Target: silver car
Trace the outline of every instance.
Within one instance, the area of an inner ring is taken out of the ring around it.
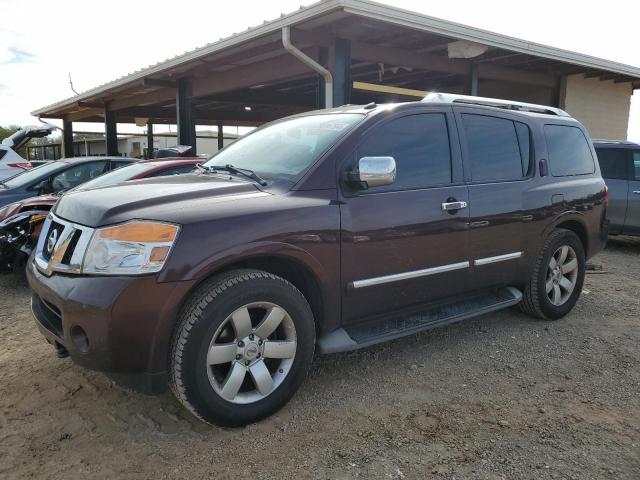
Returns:
[[[596,140],[594,143],[601,169],[601,173],[609,189],[609,206],[607,210],[607,217],[610,222],[609,233],[615,235],[619,234],[628,235],[640,235],[640,144],[624,141]]]

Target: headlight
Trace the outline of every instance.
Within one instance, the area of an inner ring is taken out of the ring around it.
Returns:
[[[147,221],[132,221],[119,225],[97,229],[94,233],[87,250],[83,264],[82,273],[89,274],[120,275],[133,275],[158,272],[162,269],[172,247],[179,229],[177,225]]]

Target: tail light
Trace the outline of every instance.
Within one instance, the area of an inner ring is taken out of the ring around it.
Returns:
[[[31,163],[29,162],[24,162],[20,163],[11,163],[7,165],[10,167],[15,168],[19,168],[26,169],[24,170],[30,169],[33,167]]]
[[[609,203],[609,190],[608,186],[605,185],[604,190],[604,206],[607,207],[608,207]]]

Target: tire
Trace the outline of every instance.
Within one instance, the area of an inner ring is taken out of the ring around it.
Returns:
[[[229,427],[253,423],[273,414],[286,404],[303,382],[311,366],[315,345],[315,324],[309,304],[299,290],[283,278],[259,270],[235,270],[212,278],[197,289],[182,310],[172,343],[169,368],[170,386],[177,399],[198,418],[208,423]],[[283,317],[274,332],[268,333],[279,317]],[[266,376],[271,376],[271,384]]]
[[[585,253],[583,244],[577,235],[572,231],[564,229],[556,229],[546,239],[535,263],[532,275],[524,290],[523,299],[519,306],[522,311],[531,316],[547,320],[556,320],[562,318],[573,309],[581,293],[585,274]],[[574,270],[568,271],[565,278],[563,273],[558,280],[557,269],[563,270],[562,265],[566,265],[566,269],[573,267],[573,256],[576,264]],[[563,287],[567,279],[574,285],[570,291]],[[566,247],[568,254],[561,265],[559,261]],[[552,256],[556,264],[556,269],[552,268]],[[552,285],[552,290],[548,292],[549,281]],[[556,286],[560,292],[560,296],[557,295]]]

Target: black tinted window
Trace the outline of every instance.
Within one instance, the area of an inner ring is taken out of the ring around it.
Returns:
[[[0,150],[0,159],[1,159],[6,155],[7,151],[5,150]]]
[[[635,151],[633,154],[635,180],[640,180],[640,151]]]
[[[521,123],[519,135],[514,121],[493,117],[470,114],[462,114],[463,123],[467,140],[469,158],[471,165],[471,173],[473,181],[487,182],[503,180],[515,180],[526,176],[529,169],[529,162],[530,152],[528,127]],[[520,135],[522,139],[522,149],[518,139]]]
[[[596,151],[600,167],[602,177],[609,179],[628,179],[629,173],[629,164],[631,160],[631,151],[623,149],[603,148],[596,148]]]
[[[399,118],[378,127],[360,146],[358,154],[359,159],[366,156],[393,156],[396,161],[397,175],[396,182],[392,185],[371,190],[394,190],[426,187],[451,183],[452,178],[451,169],[451,156],[447,124],[445,115],[438,113],[412,115]]]
[[[565,176],[589,174],[595,172],[595,166],[588,142],[582,131],[578,127],[555,125],[545,125],[545,131],[550,167],[553,176]]]

